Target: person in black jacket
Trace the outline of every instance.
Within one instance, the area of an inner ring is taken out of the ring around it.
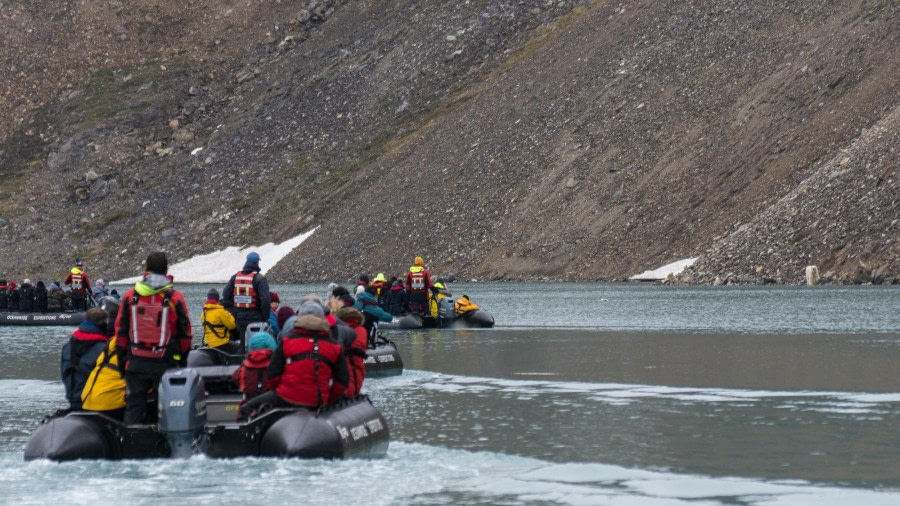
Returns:
[[[0,311],[6,311],[8,307],[9,296],[8,292],[9,288],[5,279],[0,279]]]
[[[25,279],[22,285],[19,289],[19,311],[25,313],[29,313],[34,311],[34,288],[31,284],[30,279]]]
[[[398,279],[392,285],[386,296],[387,296],[387,300],[385,304],[385,310],[394,315],[401,315],[407,313],[408,294],[402,281]]]
[[[237,326],[236,330],[243,346],[245,332],[248,325],[255,322],[268,322],[269,318],[271,302],[267,279],[260,272],[260,257],[256,252],[252,252],[247,255],[243,269],[232,276],[223,290],[221,304],[235,316]]]
[[[8,287],[8,311],[13,312],[18,311],[19,307],[19,295],[18,286],[14,281],[10,281]]]
[[[43,281],[39,280],[36,285],[35,292],[35,311],[46,313],[48,310],[48,291]]]

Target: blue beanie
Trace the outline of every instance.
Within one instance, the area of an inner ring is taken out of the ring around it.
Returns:
[[[249,350],[252,351],[263,349],[270,349],[274,350],[276,347],[276,343],[272,335],[266,332],[257,332],[251,336],[249,344]]]
[[[255,252],[252,252],[247,255],[246,259],[247,263],[255,264],[259,262],[260,258],[259,254]]]

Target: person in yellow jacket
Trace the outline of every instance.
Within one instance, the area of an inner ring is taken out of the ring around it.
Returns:
[[[99,412],[120,420],[122,419],[124,414],[126,385],[119,367],[116,351],[116,339],[111,339],[104,350],[99,356],[93,370],[89,375],[81,395],[83,410]]]
[[[431,316],[437,318],[439,315],[439,304],[441,300],[452,295],[447,289],[444,283],[440,281],[434,283],[434,288],[436,292],[435,296],[429,293],[429,303]]]
[[[116,347],[117,341],[113,336],[106,344],[96,361],[93,369],[88,376],[80,395],[81,401],[81,409],[89,411],[95,411],[120,420],[124,418],[126,385],[120,365]],[[119,301],[110,297],[101,299],[101,308],[108,314],[107,329],[108,334],[113,334],[119,308]]]
[[[479,310],[481,308],[473,302],[471,302],[467,295],[463,295],[455,301],[455,308],[457,316],[462,316],[467,313]]]
[[[211,289],[208,293],[201,317],[201,321],[204,331],[204,345],[215,348],[229,354],[237,354],[241,351],[239,341],[232,341],[231,336],[236,326],[235,317],[220,304],[220,295],[216,289]]]

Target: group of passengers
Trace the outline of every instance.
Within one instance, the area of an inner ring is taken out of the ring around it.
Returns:
[[[116,289],[109,290],[102,278],[92,287],[88,275],[84,270],[82,260],[76,260],[76,265],[69,272],[63,282],[57,280],[50,283],[49,287],[40,279],[33,285],[30,279],[24,279],[21,284],[4,279],[0,279],[0,312],[41,313],[71,311],[85,311],[88,307],[93,306],[95,301],[107,296],[118,297]]]
[[[392,317],[378,306],[375,296],[366,290],[354,299],[345,289],[334,288],[325,302],[313,294],[303,298],[297,310],[281,304],[277,293],[270,292],[266,278],[260,272],[258,253],[250,253],[243,268],[232,276],[222,293],[210,289],[201,316],[205,345],[244,359],[232,378],[244,394],[239,411],[239,419],[251,418],[272,407],[290,406],[314,409],[359,395],[365,376],[365,355],[376,320],[389,321]],[[164,371],[185,366],[192,339],[191,323],[185,298],[174,286],[165,253],[155,252],[149,255],[141,279],[117,301],[87,311],[85,319],[63,348],[62,375],[70,410],[90,410],[121,418],[127,425],[153,423],[156,416],[150,402]],[[243,339],[245,329],[253,323],[269,321],[273,324]]]
[[[425,316],[438,317],[438,302],[449,295],[442,280],[433,282],[429,271],[425,266],[423,258],[417,256],[405,276],[401,277],[392,276],[388,279],[383,273],[378,273],[371,282],[369,276],[364,274],[360,276],[355,288],[355,294],[358,300],[361,294],[370,294],[371,298],[364,296],[367,303],[374,303],[384,311],[392,315],[402,315],[413,313]]]

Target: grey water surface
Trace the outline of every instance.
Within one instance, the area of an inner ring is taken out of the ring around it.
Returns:
[[[397,343],[407,368],[403,376],[367,381],[365,388],[389,422],[393,441],[387,458],[374,461],[309,461],[247,458],[219,461],[196,457],[186,461],[77,462],[62,464],[22,461],[22,449],[41,416],[63,405],[58,369],[60,348],[72,328],[0,326],[0,504],[97,504],[97,500],[136,504],[235,504],[248,502],[334,504],[900,504],[900,287],[672,287],[644,284],[462,283],[449,286],[454,294],[466,294],[497,318],[496,329],[395,331],[388,335]],[[275,286],[285,304],[296,306],[303,294],[324,292],[324,285]],[[181,285],[191,306],[195,335],[200,335],[197,317],[209,285]]]

